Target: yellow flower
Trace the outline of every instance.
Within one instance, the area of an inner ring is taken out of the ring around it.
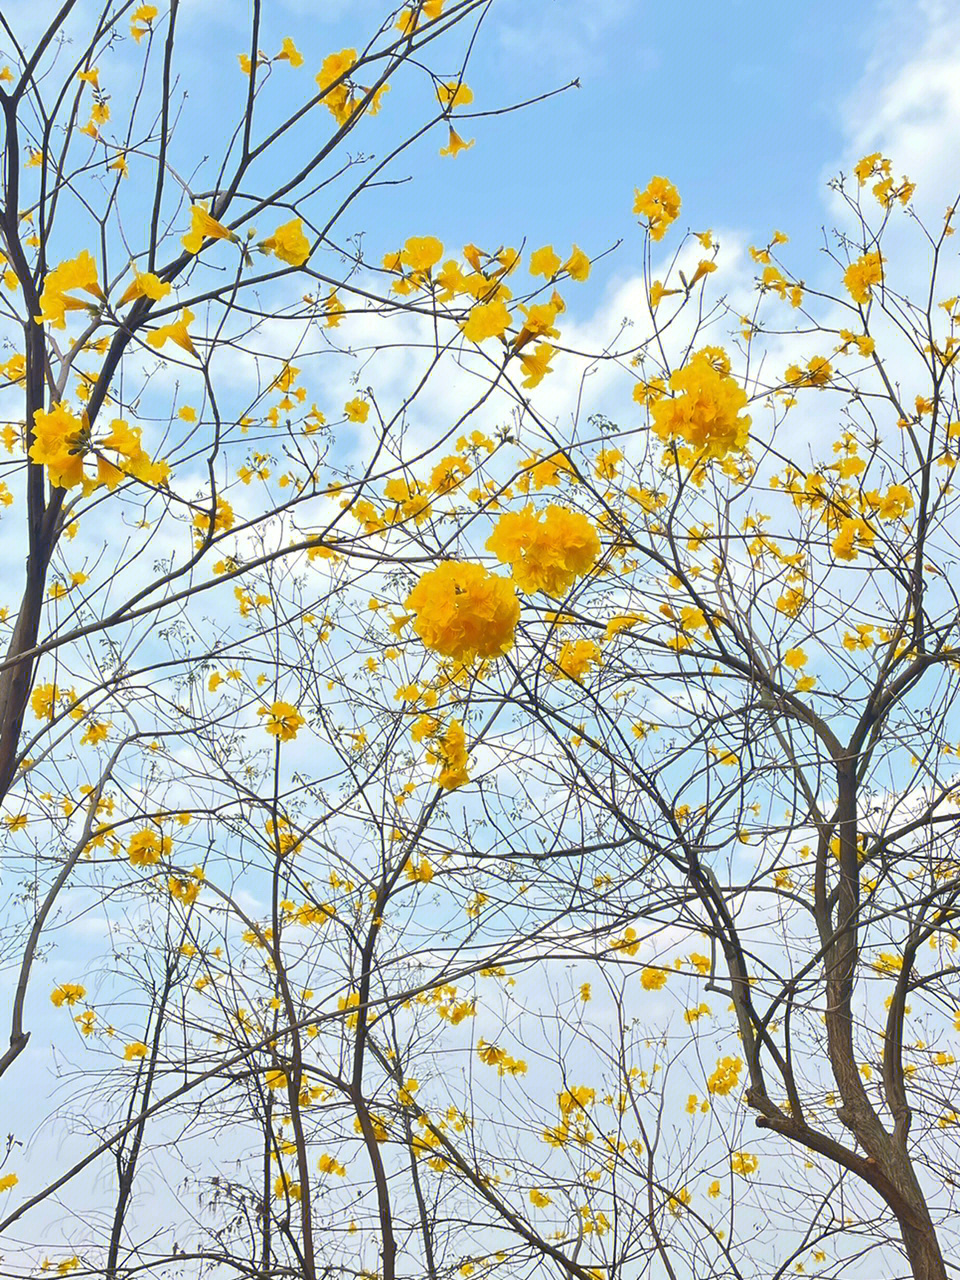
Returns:
[[[14,1173],[10,1173],[0,1176],[0,1193],[9,1190],[19,1182],[18,1175]]]
[[[171,292],[171,285],[150,272],[140,273],[134,265],[134,279],[122,295],[117,305],[122,306],[136,298],[147,297],[153,300],[161,300]]]
[[[849,265],[844,274],[844,283],[853,300],[859,304],[865,304],[872,296],[872,287],[883,282],[883,270],[882,263],[886,260],[881,257],[878,249],[862,256]]]
[[[478,343],[492,337],[502,337],[511,324],[512,318],[509,310],[503,301],[497,300],[489,303],[478,304],[472,308],[467,319],[460,327],[463,334],[469,341]]]
[[[52,1003],[57,1007],[61,1007],[65,1004],[71,1006],[83,999],[86,994],[86,990],[81,984],[71,983],[64,983],[57,986],[51,994],[50,998]]]
[[[129,862],[135,866],[154,865],[171,852],[173,840],[168,836],[163,836],[154,828],[143,828],[129,837],[127,848]]]
[[[264,725],[267,732],[282,741],[288,741],[295,738],[299,730],[306,722],[304,718],[296,707],[287,702],[279,701],[274,703],[269,707],[262,707],[258,709],[258,715],[268,717]]]
[[[498,656],[512,647],[521,609],[512,582],[490,573],[482,564],[447,561],[424,573],[404,603],[406,608],[415,614],[414,629],[427,648],[459,662],[468,662],[477,657],[490,658]]]
[[[471,89],[465,84],[461,82],[449,82],[437,85],[437,97],[442,106],[449,110],[461,106],[470,105],[474,99],[474,95]]]
[[[544,512],[536,513],[530,507],[518,512],[509,512],[500,517],[486,546],[500,561],[511,565],[513,578],[522,591],[532,592],[541,591],[556,596],[564,595],[577,579],[589,571],[599,557],[601,546],[596,530],[585,515],[551,503]]]
[[[91,304],[67,296],[71,291],[82,290],[102,301],[104,296],[97,282],[97,267],[90,253],[84,249],[77,257],[63,262],[46,275],[40,299],[41,315],[37,322],[45,322],[58,329],[65,329],[65,310],[87,310]]]
[[[671,375],[669,386],[675,395],[655,400],[650,407],[653,430],[663,440],[682,440],[692,447],[698,455],[720,459],[732,451],[741,451],[746,447],[751,418],[740,413],[747,402],[747,394],[729,373],[729,362],[720,348],[705,348],[691,356],[685,365]]]
[[[758,1158],[755,1154],[743,1151],[739,1151],[732,1154],[730,1163],[732,1172],[745,1177],[755,1172],[759,1164]]]
[[[348,421],[360,423],[366,423],[370,409],[370,404],[362,398],[357,397],[347,402],[344,406],[344,414]]]
[[[148,1053],[147,1045],[141,1041],[136,1041],[126,1044],[124,1050],[124,1059],[130,1061],[144,1058]]]
[[[191,229],[181,240],[184,247],[191,254],[198,254],[207,239],[238,241],[238,236],[210,215],[207,209],[200,205],[193,204],[191,208]]]
[[[327,56],[321,66],[321,70],[315,78],[320,89],[324,90],[347,74],[357,61],[357,49],[350,48]]]
[[[542,275],[546,280],[551,280],[557,275],[562,264],[562,259],[555,253],[552,246],[548,245],[532,252],[529,267],[530,274],[534,276]]]
[[[273,235],[259,243],[259,248],[266,253],[272,253],[282,260],[293,266],[302,266],[310,256],[310,244],[303,231],[301,218],[297,217],[276,228]]]
[[[540,343],[533,352],[527,352],[521,355],[521,364],[524,372],[527,376],[522,380],[522,386],[532,388],[538,385],[547,374],[553,372],[549,365],[556,350],[549,343]]]
[[[408,238],[399,256],[401,265],[416,273],[426,273],[441,259],[443,252],[442,242],[431,236]]]
[[[281,50],[276,56],[276,60],[287,60],[292,68],[299,68],[304,62],[303,56],[296,47],[293,41],[289,36],[283,39]]]
[[[795,670],[804,666],[807,662],[808,658],[802,648],[790,648],[785,653],[783,659],[785,665],[790,668]]]
[[[53,719],[55,704],[59,697],[59,688],[53,683],[42,683],[35,687],[31,696],[31,707],[37,719]]]
[[[654,176],[643,191],[636,189],[633,212],[647,219],[651,238],[655,240],[660,240],[677,217],[681,206],[681,199],[677,190],[666,178]]]
[[[534,1207],[543,1208],[551,1204],[552,1200],[550,1196],[534,1187],[529,1194],[529,1200]]]
[[[643,968],[641,975],[641,984],[645,990],[656,990],[661,988],[666,984],[667,978],[666,970],[659,968],[648,967]]]
[[[570,256],[562,267],[575,281],[582,282],[588,279],[590,271],[590,260],[584,252],[574,245]]]
[[[160,326],[147,334],[146,343],[157,350],[162,349],[168,339],[172,341],[182,349],[197,357],[197,353],[186,327],[195,319],[193,312],[185,307],[180,319],[169,324]]]
[[[461,137],[451,125],[449,128],[449,139],[447,145],[439,150],[440,157],[455,157],[463,151],[469,149],[474,145],[475,139],[465,140]]]

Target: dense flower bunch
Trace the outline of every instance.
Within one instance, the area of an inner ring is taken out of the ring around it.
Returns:
[[[552,503],[544,512],[537,513],[531,508],[503,514],[485,546],[502,561],[511,565],[513,578],[520,589],[529,592],[541,591],[556,596],[564,594],[578,577],[588,572],[600,555],[600,541],[593,524],[582,514]]]
[[[720,458],[746,447],[751,418],[741,412],[747,402],[746,393],[730,374],[730,361],[722,349],[707,347],[693,354],[686,364],[672,374],[668,387],[676,394],[655,400],[651,406],[653,431],[664,441],[683,441],[693,449],[699,457]]]
[[[711,1094],[727,1095],[736,1087],[739,1081],[739,1076],[744,1064],[741,1058],[732,1056],[725,1056],[718,1060],[716,1069],[707,1080],[708,1090]]]
[[[164,836],[155,829],[147,827],[132,834],[129,839],[127,849],[129,860],[133,866],[144,866],[156,864],[163,857],[169,855],[172,849],[172,839],[168,836]]]
[[[865,304],[871,299],[873,286],[881,284],[883,279],[883,259],[877,250],[865,254],[850,264],[844,274],[844,283],[854,301],[860,304]]]
[[[489,658],[498,656],[511,648],[520,611],[520,606],[512,583],[491,573],[482,565],[470,562],[445,561],[423,575],[406,600],[405,607],[415,614],[414,629],[427,648],[460,662],[468,662],[477,657]]]
[[[675,186],[666,178],[654,176],[643,191],[636,190],[633,212],[647,219],[651,238],[656,241],[662,239],[668,228],[677,217],[681,206],[681,199]]]

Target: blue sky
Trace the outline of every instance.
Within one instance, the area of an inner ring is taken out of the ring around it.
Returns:
[[[917,10],[914,41],[931,21],[928,3],[891,8],[884,0],[841,5],[823,0],[771,6],[755,0],[650,4],[640,0],[556,0],[532,5],[523,0],[497,0],[477,45],[465,78],[475,91],[474,111],[486,111],[550,91],[578,77],[581,87],[511,115],[465,122],[461,131],[477,143],[454,160],[437,156],[446,132],[440,125],[401,160],[393,173],[415,181],[377,194],[349,224],[367,232],[372,246],[428,232],[454,244],[471,240],[491,249],[503,242],[576,242],[595,255],[626,234],[629,241],[593,284],[594,289],[612,269],[627,271],[641,246],[630,211],[633,189],[657,172],[670,177],[684,196],[684,225],[737,228],[758,239],[780,225],[807,250],[818,242],[826,176],[846,156],[848,101],[902,21],[903,9]],[[271,54],[284,34],[293,35],[307,57],[302,70],[276,69],[284,87],[309,92],[314,70],[328,51],[359,43],[382,7],[369,0],[325,6],[322,17],[301,2],[270,6],[262,46]],[[193,54],[204,77],[190,86],[194,107],[206,96],[212,119],[221,116],[225,95],[241,93],[244,82],[234,55],[245,47],[245,5],[211,6],[201,0],[185,15],[208,35]],[[431,106],[422,85],[417,99],[398,86],[383,109],[413,119]],[[384,135],[378,124],[362,134],[363,146],[376,150]]]

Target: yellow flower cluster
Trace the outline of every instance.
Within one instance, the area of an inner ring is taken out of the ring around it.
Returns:
[[[553,674],[560,679],[572,679],[580,681],[594,665],[600,661],[601,653],[598,645],[592,640],[579,639],[563,642],[554,665]]]
[[[52,328],[65,329],[65,310],[88,310],[91,304],[85,301],[68,296],[73,291],[82,290],[102,302],[105,297],[98,283],[96,264],[88,250],[83,250],[77,257],[63,262],[46,275],[40,299],[41,314],[36,323],[49,323]]]
[[[463,724],[459,721],[451,721],[442,734],[435,736],[427,754],[427,762],[439,764],[441,768],[436,780],[438,785],[447,790],[456,789],[469,781],[467,770],[468,754],[466,748]]]
[[[287,702],[279,701],[274,703],[269,707],[264,706],[258,709],[257,715],[267,717],[264,726],[266,732],[282,741],[288,741],[295,738],[299,730],[306,722],[304,718],[295,706]]]
[[[127,475],[154,485],[164,484],[169,474],[168,463],[153,461],[141,446],[140,429],[132,429],[126,420],[115,419],[111,424],[107,435],[97,442],[93,442],[86,414],[78,417],[62,403],[53,405],[49,411],[38,408],[34,415],[34,441],[29,451],[32,461],[46,467],[51,486],[67,489],[83,485],[87,491],[104,484],[112,490]],[[84,457],[91,452],[97,457],[97,472],[95,477],[85,474]],[[106,450],[119,456],[115,462],[105,455]]]
[[[878,249],[865,254],[850,264],[844,274],[844,283],[853,300],[861,305],[867,303],[872,296],[872,287],[881,283],[883,279],[883,260]]]
[[[428,649],[460,662],[468,662],[477,657],[492,658],[504,653],[512,647],[521,609],[512,582],[491,573],[482,565],[471,562],[446,561],[423,574],[404,606],[415,614],[414,630]]]
[[[730,374],[729,360],[721,348],[705,348],[692,355],[686,364],[672,374],[668,385],[675,395],[654,400],[651,405],[652,427],[658,437],[665,441],[684,441],[699,457],[722,458],[730,452],[743,450],[747,444],[751,418],[741,412],[747,402],[746,393]]]
[[[365,100],[357,95],[358,91],[364,95],[370,91],[353,83],[350,73],[358,61],[356,48],[346,48],[325,58],[315,79],[320,91],[320,97],[339,125],[347,124]],[[389,85],[380,85],[366,103],[366,110],[372,115],[377,115],[384,94],[389,91]]]
[[[527,1070],[527,1064],[524,1060],[515,1059],[502,1048],[494,1044],[489,1044],[482,1038],[478,1041],[477,1052],[480,1060],[487,1065],[496,1066],[500,1076],[525,1074]]]
[[[144,828],[129,837],[127,848],[130,863],[135,866],[144,866],[156,864],[164,856],[170,854],[172,847],[172,839],[168,836],[163,836],[154,828]]]
[[[708,1079],[707,1084],[708,1089],[711,1094],[728,1095],[738,1084],[740,1072],[743,1068],[743,1061],[738,1057],[726,1056],[718,1060],[716,1068]]]
[[[680,213],[681,199],[675,186],[664,177],[654,176],[643,191],[636,189],[633,212],[647,219],[651,238],[658,241],[663,238],[667,230]]]
[[[64,983],[57,986],[50,995],[51,1002],[57,1007],[61,1007],[65,1004],[71,1006],[84,998],[87,990],[81,984],[71,983]]]
[[[544,512],[537,513],[531,508],[503,514],[485,546],[502,562],[510,564],[513,578],[521,590],[528,592],[542,591],[553,596],[563,595],[578,578],[589,571],[600,554],[600,542],[595,528],[585,515],[551,503]]]

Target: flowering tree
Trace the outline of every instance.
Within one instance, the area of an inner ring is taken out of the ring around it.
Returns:
[[[4,117],[4,516],[27,560],[0,670],[0,791],[3,797],[8,1040],[0,1067],[7,1090],[50,1067],[30,1028],[54,1013],[62,1147],[41,1173],[15,1123],[0,1176],[11,1267],[97,1274],[436,1276],[558,1272],[578,1278],[900,1274],[943,1280],[956,1235],[955,899],[957,598],[952,586],[958,306],[948,251],[953,208],[935,232],[913,213],[913,188],[877,153],[834,186],[845,220],[816,286],[789,268],[780,232],[752,252],[751,280],[719,290],[724,252],[710,231],[679,233],[680,194],[662,177],[636,192],[643,279],[630,323],[595,355],[564,333],[567,293],[592,270],[581,248],[445,247],[422,225],[369,255],[350,217],[424,131],[439,127],[445,162],[466,148],[469,59],[486,3],[426,0],[395,11],[306,80],[302,38],[272,32],[257,2],[216,160],[181,89],[180,7],[107,3],[95,19],[70,0],[30,46],[6,25],[0,96]],[[413,130],[391,119],[388,87],[423,85],[428,108]],[[895,269],[913,236],[929,256],[920,287]],[[547,396],[566,377],[561,410]]]

